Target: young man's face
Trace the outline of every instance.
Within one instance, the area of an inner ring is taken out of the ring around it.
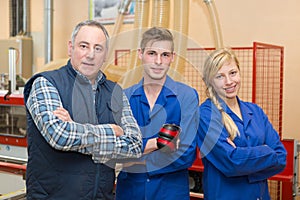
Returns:
[[[100,28],[93,26],[83,26],[79,31],[75,39],[74,44],[69,40],[68,52],[71,59],[72,66],[82,74],[86,76],[90,81],[94,82],[95,79],[106,58],[107,51],[105,34],[103,32]]]
[[[165,79],[170,66],[174,59],[174,53],[172,50],[172,42],[168,41],[158,41],[154,42],[150,41],[151,42],[148,42],[143,52],[140,48],[139,51],[139,58],[141,59],[143,67],[144,67],[144,79],[151,80],[160,80],[164,81]]]

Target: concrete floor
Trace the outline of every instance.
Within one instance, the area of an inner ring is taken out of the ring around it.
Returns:
[[[22,176],[18,175],[11,174],[3,172],[0,172],[0,197],[1,199],[1,195],[5,195],[6,194],[15,192],[19,190],[25,189],[25,181]]]

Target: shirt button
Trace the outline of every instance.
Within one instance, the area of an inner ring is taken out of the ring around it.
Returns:
[[[150,182],[150,179],[147,179],[147,182]]]
[[[250,138],[250,136],[247,136],[247,140],[251,139]]]

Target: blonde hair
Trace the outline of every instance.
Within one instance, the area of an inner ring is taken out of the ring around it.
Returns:
[[[213,79],[222,66],[227,63],[233,60],[236,64],[239,70],[239,62],[233,51],[228,48],[222,48],[216,50],[211,53],[205,61],[204,65],[203,74],[203,80],[205,83],[207,87],[206,93],[207,95],[211,100],[220,112],[222,116],[222,120],[224,125],[230,136],[230,139],[233,140],[238,134],[239,136],[239,131],[236,125],[232,119],[224,110],[221,106],[220,102],[218,100],[217,96],[218,96],[211,83]]]

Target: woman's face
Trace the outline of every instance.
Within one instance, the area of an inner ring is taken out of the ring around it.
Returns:
[[[212,85],[218,96],[222,98],[225,102],[231,99],[235,99],[237,95],[240,88],[241,81],[239,68],[238,67],[234,61],[235,60],[231,60],[230,62],[224,64],[219,70],[212,80]]]

